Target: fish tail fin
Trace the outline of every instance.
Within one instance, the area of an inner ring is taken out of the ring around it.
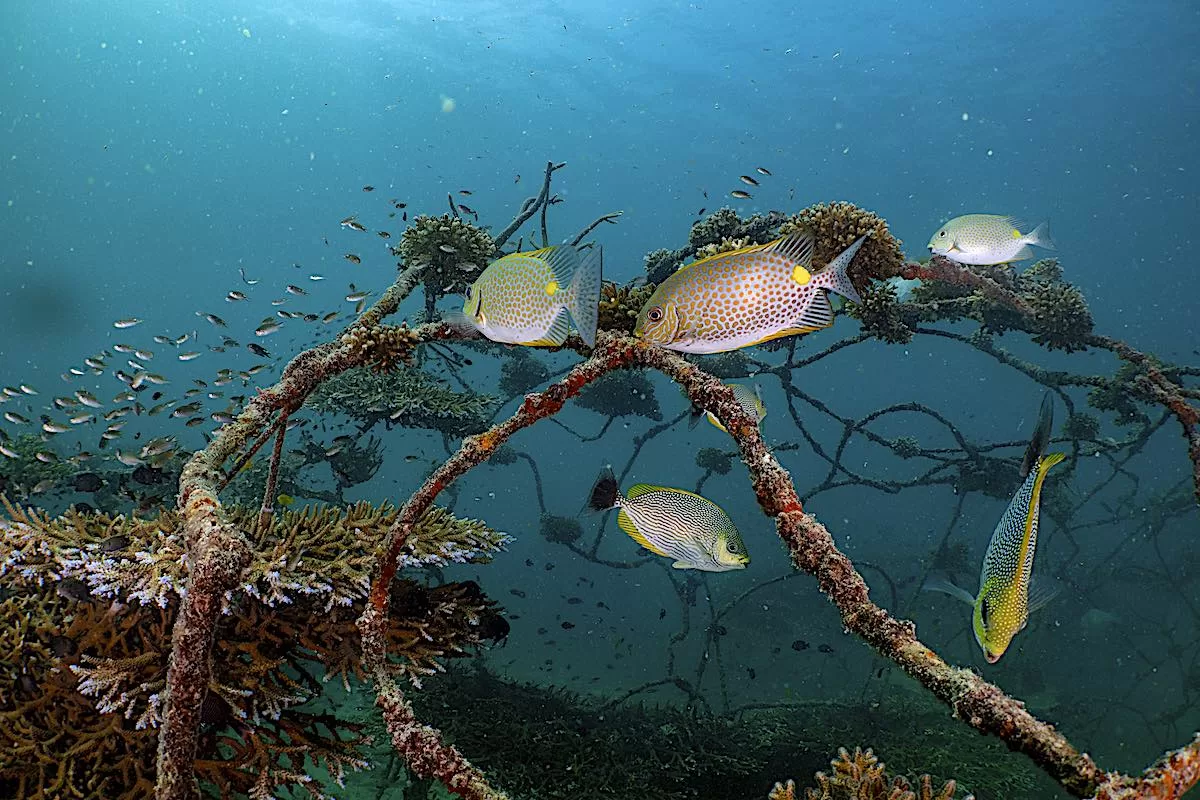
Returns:
[[[585,250],[578,250],[580,259],[570,281],[566,305],[584,342],[590,347],[594,347],[598,322],[598,312],[601,292],[603,255],[601,246],[596,245]]]
[[[1066,459],[1066,454],[1061,452],[1047,454],[1041,458],[1038,464],[1039,471],[1043,477],[1052,467]]]
[[[1057,249],[1055,244],[1050,234],[1048,226],[1048,221],[1044,221],[1039,225],[1025,237],[1028,243],[1041,247],[1045,249],[1053,250]]]
[[[946,573],[936,572],[929,575],[921,587],[922,592],[937,592],[947,594],[973,607],[976,599],[970,592],[954,583]]]
[[[1022,463],[1020,476],[1023,480],[1038,464],[1050,442],[1053,425],[1053,394],[1048,390],[1044,395],[1039,413],[1037,425],[1025,452]]]
[[[831,261],[826,267],[813,276],[813,283],[836,293],[857,304],[861,304],[862,300],[847,274],[847,270],[867,236],[862,236]]]
[[[590,512],[599,512],[611,509],[618,505],[619,491],[618,482],[612,468],[607,466],[600,473],[592,487],[586,507]]]

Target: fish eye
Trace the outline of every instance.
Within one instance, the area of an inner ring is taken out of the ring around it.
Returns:
[[[727,549],[732,553],[736,553],[740,552],[740,548],[737,544],[733,542],[729,542],[727,545]]]
[[[939,236],[944,237],[947,235],[947,232],[944,230],[939,233]]]
[[[662,320],[663,316],[663,312],[662,308],[657,306],[650,309],[647,314],[647,319],[652,322],[657,322]]]

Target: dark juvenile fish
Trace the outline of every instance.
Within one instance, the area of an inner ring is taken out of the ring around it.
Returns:
[[[575,624],[569,621],[563,621],[560,626],[565,630],[570,630],[576,628]]]
[[[375,187],[370,185],[366,185],[362,187],[362,191],[365,192],[370,192],[374,191]]]
[[[792,642],[791,647],[794,651],[800,652],[805,650],[809,648],[809,644],[805,641],[801,639],[797,639]]]
[[[742,175],[738,177],[742,182],[748,185],[757,186],[759,185],[758,181],[752,177],[747,175]]]
[[[346,260],[357,265],[362,263],[361,257],[352,253],[348,253],[343,256]]]
[[[460,189],[459,192],[460,195],[468,196],[472,195],[472,191],[465,189]]]
[[[830,645],[826,644],[822,644],[818,646],[819,652],[829,654],[833,653],[834,649]]]
[[[739,199],[750,199],[753,197],[750,193],[740,190],[734,190],[729,194],[733,197]]]
[[[255,343],[249,343],[245,346],[253,353],[261,357],[267,358],[271,357],[269,351],[264,347]]]
[[[756,167],[756,171],[760,174],[766,176],[770,176],[773,174],[769,170],[763,167]]]

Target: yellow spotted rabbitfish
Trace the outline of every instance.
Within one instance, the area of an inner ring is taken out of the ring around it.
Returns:
[[[932,236],[928,245],[931,253],[944,256],[958,263],[974,265],[994,265],[1027,259],[1035,255],[1029,245],[1050,249],[1056,249],[1048,231],[1048,223],[1043,222],[1028,233],[1022,233],[1023,223],[1011,216],[984,214],[971,214],[958,217],[947,222]]]
[[[643,484],[633,485],[623,497],[620,493],[617,480],[611,469],[606,468],[596,480],[587,505],[593,512],[618,508],[617,524],[641,546],[658,555],[674,559],[673,568],[717,572],[744,569],[751,560],[735,526],[722,509],[710,501],[696,494],[679,489]]]
[[[599,246],[581,250],[571,245],[557,245],[533,251],[509,254],[490,264],[470,287],[463,308],[464,321],[493,341],[533,346],[558,346],[564,342],[569,331],[568,318],[573,319],[581,337],[588,346],[594,346],[598,317],[602,256]]]
[[[1044,453],[1051,436],[1053,416],[1052,396],[1047,392],[1043,400],[1036,431],[1026,451],[1021,473],[1024,480],[994,530],[983,563],[978,594],[973,597],[965,590],[941,580],[929,583],[925,588],[949,593],[973,605],[973,631],[988,663],[996,663],[1006,651],[1015,635],[1025,627],[1030,613],[1045,605],[1055,593],[1037,586],[1031,598],[1030,586],[1038,535],[1041,493],[1048,470],[1065,459],[1064,453]]]
[[[865,238],[861,237],[816,274],[810,270],[814,243],[811,232],[805,231],[772,242],[719,254],[684,266],[659,285],[639,314],[635,334],[662,348],[693,353],[717,353],[762,343],[781,337],[807,333],[831,326],[835,316],[827,294],[831,290],[856,303],[862,302],[845,272]]]
[[[732,383],[726,385],[732,390],[735,400],[744,412],[759,423],[765,418],[767,412],[757,385],[752,387],[744,384]],[[688,427],[693,430],[701,418],[705,418],[714,426],[723,432],[728,433],[727,429],[712,412],[693,407]]]

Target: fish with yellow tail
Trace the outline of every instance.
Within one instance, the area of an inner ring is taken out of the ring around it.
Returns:
[[[751,560],[740,535],[730,519],[720,507],[699,495],[679,489],[643,484],[633,485],[624,496],[620,494],[618,482],[611,469],[605,468],[592,488],[587,507],[596,512],[618,508],[617,524],[641,546],[658,555],[674,559],[673,568],[717,572],[744,569]]]
[[[726,385],[732,390],[735,400],[744,412],[759,423],[765,418],[767,412],[758,385],[748,386],[743,384],[731,383]],[[689,429],[694,429],[701,418],[706,418],[714,426],[723,432],[728,433],[728,431],[715,415],[698,407],[693,407],[689,421]]]
[[[449,322],[474,328],[493,341],[531,346],[560,346],[569,333],[569,320],[573,319],[581,337],[589,347],[594,346],[600,297],[602,256],[599,246],[583,250],[570,245],[557,245],[533,251],[509,254],[490,264],[469,288],[461,314],[448,315]]]
[[[1035,590],[1031,597],[1030,587],[1039,527],[1039,511],[1042,488],[1048,471],[1066,458],[1063,453],[1045,453],[1052,431],[1053,405],[1051,396],[1048,392],[1043,400],[1036,430],[1023,458],[1022,473],[1024,480],[994,530],[983,563],[978,594],[973,598],[967,591],[942,580],[927,583],[924,588],[949,593],[973,605],[973,631],[988,663],[996,663],[1006,651],[1015,635],[1025,627],[1030,613],[1045,605],[1055,592]]]
[[[1049,234],[1048,223],[1043,222],[1028,233],[1022,233],[1023,223],[1011,216],[984,214],[971,214],[955,218],[945,223],[931,238],[928,246],[931,253],[944,256],[960,264],[981,265],[1002,264],[1031,258],[1034,254],[1031,245],[1053,250],[1055,246]]]
[[[828,297],[830,290],[858,304],[861,300],[845,272],[866,237],[861,237],[819,271],[811,271],[814,240],[811,232],[803,231],[769,243],[719,254],[682,267],[659,285],[639,314],[635,334],[664,349],[695,353],[717,353],[763,343],[774,339],[816,331],[833,325],[834,313]]]

